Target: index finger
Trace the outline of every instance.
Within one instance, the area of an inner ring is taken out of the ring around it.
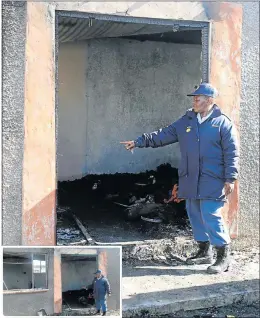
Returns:
[[[123,141],[125,142],[120,142],[120,144],[128,144],[132,142],[130,141]]]

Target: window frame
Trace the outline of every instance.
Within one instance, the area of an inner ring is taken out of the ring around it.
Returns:
[[[3,294],[28,293],[34,293],[45,292],[49,290],[48,285],[48,277],[49,261],[48,254],[46,253],[35,253],[31,252],[30,255],[31,263],[30,263],[32,266],[31,270],[31,274],[32,288],[10,289],[8,289],[8,287],[4,281],[3,279],[3,283],[7,289],[5,291],[3,288]],[[45,274],[45,287],[43,288],[35,288],[35,274]],[[39,260],[40,262],[40,272],[34,272],[34,256],[36,256],[37,255],[44,256],[44,260]],[[45,262],[45,272],[41,272],[42,266],[41,262]],[[28,253],[18,253],[15,255],[14,253],[13,257],[16,257],[16,255],[24,255]],[[4,265],[4,260],[3,263]]]

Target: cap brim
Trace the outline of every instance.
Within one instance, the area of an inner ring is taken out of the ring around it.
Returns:
[[[188,96],[198,96],[203,94],[195,93],[196,92],[186,95]]]
[[[210,95],[199,93],[194,93],[186,95],[189,96],[203,96],[215,98],[215,97]]]

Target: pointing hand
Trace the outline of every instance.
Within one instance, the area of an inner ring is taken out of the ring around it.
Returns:
[[[134,141],[123,141],[125,142],[120,142],[120,144],[123,144],[125,146],[126,150],[133,150],[135,147]]]

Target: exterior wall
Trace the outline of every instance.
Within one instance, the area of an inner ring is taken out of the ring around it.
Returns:
[[[120,282],[121,264],[120,249],[116,248],[110,248],[106,250],[107,254],[107,276],[110,282],[112,295],[109,297],[108,302],[109,308],[114,309],[119,309],[120,307],[120,301],[121,297],[120,290],[121,289]]]
[[[133,156],[125,151],[119,141],[138,137],[142,133],[156,130],[169,124],[181,117],[192,104],[192,100],[186,96],[201,80],[201,46],[156,42],[147,42],[131,41],[123,39],[101,39],[78,43],[61,44],[59,49],[59,91],[58,116],[59,120],[58,131],[58,180],[65,180],[79,178],[89,173],[97,174],[102,173],[137,172],[155,169],[158,165],[169,162],[174,166],[178,166],[179,152],[178,144],[158,149],[136,150]]]
[[[252,245],[256,246],[259,241],[259,2],[243,2],[242,52],[242,88],[241,95],[240,118],[241,152],[240,196],[239,231],[242,243],[248,246]]]
[[[216,101],[226,115],[231,118],[239,132],[240,93],[241,85],[241,56],[240,51],[241,47],[242,25],[242,7],[239,5],[231,3],[215,2],[210,7],[211,11],[208,11],[209,18],[214,20],[212,27],[211,52],[212,50],[210,68],[211,68],[210,77],[211,83],[217,87],[219,91],[219,96]],[[236,238],[238,234],[238,219],[239,203],[238,182],[236,182],[234,191],[230,196],[228,202],[225,206],[223,212],[224,216],[229,228],[231,237]]]
[[[2,239],[4,245],[20,245],[22,240],[22,224],[21,220],[22,214],[23,171],[22,167],[23,159],[23,153],[24,131],[24,63],[22,63],[25,57],[26,13],[27,6],[25,2],[21,1],[19,3],[14,1],[12,6],[10,1],[2,3],[2,77],[3,84],[2,97],[2,138],[3,146],[2,167],[3,171],[2,188],[2,198],[3,202],[2,211],[3,236]]]
[[[204,3],[198,2],[164,2],[160,3],[160,7],[158,2],[136,2],[132,3],[123,1],[121,2],[88,2],[84,3],[80,2],[69,3],[63,2],[59,2],[52,4],[52,8],[55,5],[56,10],[72,11],[77,12],[86,12],[115,15],[124,16],[156,18],[165,19],[187,20],[202,21],[208,21],[207,14],[205,10]]]
[[[105,250],[99,249],[98,252],[98,266],[99,268],[102,272],[104,276],[107,276],[107,250]]]
[[[109,297],[107,301],[108,303],[108,308],[113,309],[120,309],[120,296],[121,298],[120,289],[120,278],[121,273],[120,268],[121,264],[120,255],[120,250],[117,248],[110,248],[106,249],[100,249],[98,258],[99,266],[103,273],[108,279],[111,287],[111,293],[112,291],[111,297]]]
[[[24,125],[25,129],[24,140],[23,183],[23,204],[22,227],[22,245],[55,245],[55,211],[56,167],[55,158],[56,154],[55,131],[55,39],[53,26],[55,18],[54,12],[50,12],[46,3],[37,3],[27,2],[27,24],[25,58],[25,70]]]
[[[61,264],[61,255],[59,251],[55,249],[54,252],[54,313],[61,313],[62,309],[62,283]]]
[[[92,283],[92,282],[94,278],[94,272],[96,271],[97,267],[97,262],[95,261],[78,261],[62,260],[62,291],[74,290],[78,290],[82,288],[82,286],[86,286]]]
[[[259,127],[257,119],[258,83],[257,77],[258,69],[257,55],[259,48],[256,43],[257,32],[258,23],[257,14],[258,5],[251,3],[243,3],[245,9],[242,37],[237,22],[241,22],[239,9],[233,10],[234,4],[221,3],[222,8],[217,8],[216,12],[221,12],[221,19],[217,16],[212,18],[205,3],[161,3],[158,9],[158,3],[83,3],[49,3],[27,2],[27,28],[26,51],[24,55],[18,56],[23,47],[17,41],[25,38],[26,33],[24,29],[25,20],[20,10],[12,8],[4,8],[3,19],[4,24],[3,33],[3,138],[4,163],[3,168],[3,245],[13,244],[46,245],[55,245],[55,183],[56,179],[55,170],[55,110],[54,89],[55,85],[54,34],[54,25],[55,9],[104,13],[133,16],[139,16],[206,21],[212,19],[214,40],[211,52],[219,61],[222,57],[216,53],[222,51],[217,44],[223,43],[222,35],[227,26],[229,35],[225,39],[225,44],[232,43],[231,47],[227,46],[229,55],[240,51],[239,42],[242,38],[242,67],[249,67],[242,70],[243,85],[242,90],[243,101],[241,105],[241,114],[246,114],[241,120],[241,129],[242,133],[241,146],[243,147],[241,159],[241,227],[240,231],[241,236],[254,237],[258,230],[258,189],[256,177],[259,167],[255,159],[258,140],[257,132],[252,139],[252,127]],[[216,85],[221,81],[221,76],[226,73],[233,75],[220,89],[223,93],[223,86],[229,91],[229,96],[239,96],[240,71],[236,73],[235,63],[231,68],[227,60],[222,59],[221,67],[211,67],[211,77]],[[226,105],[225,110],[230,115],[235,103],[237,112],[241,101],[223,98],[221,105]],[[233,211],[238,211],[238,194],[236,190],[230,215],[234,216]],[[27,61],[25,74],[26,94],[24,99],[23,94],[24,73],[22,61]],[[25,127],[23,124],[21,113],[24,106]],[[40,90],[35,90],[35,78],[37,78]],[[24,163],[21,151],[24,141]],[[15,122],[15,129],[8,128]],[[21,181],[21,172],[23,176],[23,188]],[[251,19],[251,14],[256,14],[255,18]],[[233,113],[234,117],[238,119],[238,115]],[[23,126],[26,130],[24,136]],[[250,220],[249,230],[247,224]],[[250,40],[252,45],[247,45]]]
[[[53,314],[54,310],[54,301],[53,303],[54,295],[54,275],[53,268],[54,270],[53,257],[53,249],[34,249],[29,252],[42,253],[48,253],[48,257],[49,261],[48,266],[48,289],[44,291],[29,291],[25,293],[5,294],[3,296],[3,309],[4,315],[9,316],[26,316],[37,315],[37,311],[44,308],[49,315]],[[17,253],[28,252],[28,249],[13,249],[9,249],[11,253],[17,250]],[[7,252],[9,250],[4,248],[4,252]]]

